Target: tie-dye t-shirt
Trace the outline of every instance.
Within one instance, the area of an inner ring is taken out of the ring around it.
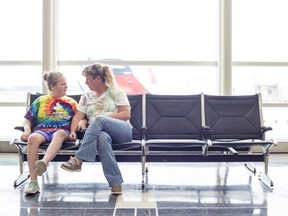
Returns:
[[[64,96],[60,98],[56,98],[49,95],[44,95],[46,96],[41,96],[36,99],[30,107],[28,111],[24,117],[31,121],[32,127],[34,127],[34,131],[39,129],[44,130],[59,129],[63,129],[70,130],[70,125],[71,121],[76,109],[77,103],[75,100],[67,96]]]

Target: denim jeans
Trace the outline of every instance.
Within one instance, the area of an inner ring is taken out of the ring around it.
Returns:
[[[93,120],[89,125],[87,129],[83,138],[83,142],[79,149],[76,153],[75,156],[83,161],[95,162],[95,159],[98,151],[99,156],[102,166],[104,174],[111,188],[114,185],[123,183],[122,175],[117,163],[112,147],[113,143],[119,143],[128,142],[132,140],[132,129],[129,123],[125,121],[105,116],[96,116]]]

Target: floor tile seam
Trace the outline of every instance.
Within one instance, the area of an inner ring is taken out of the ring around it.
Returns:
[[[227,211],[231,210],[248,209],[254,210],[257,209],[265,211],[269,210],[268,209],[268,207],[243,207],[198,207],[197,206],[193,207],[166,207],[144,208],[138,208],[140,207],[134,208],[72,208],[66,207],[68,208],[60,207],[62,208],[48,207],[20,207],[20,210],[32,209],[45,210],[51,210],[55,211],[60,210],[84,210],[82,211],[89,210],[113,210],[116,214],[117,210],[130,209],[132,209],[136,211],[137,213],[137,210],[155,210],[156,213],[163,210],[196,210],[196,209],[205,211],[213,209],[214,210],[223,210],[223,209]]]
[[[264,209],[268,210],[268,207],[258,206],[260,207],[254,206],[249,207],[241,206],[237,207],[235,206],[231,207],[227,206],[220,206],[222,207],[218,206],[219,207],[211,206],[202,206],[204,207],[198,206],[191,206],[181,207],[169,206],[171,207],[165,206],[161,207],[161,206],[159,207],[158,205],[157,209],[161,210],[166,209],[178,209],[176,210],[185,209],[205,209],[203,210],[212,209]]]
[[[31,207],[28,206],[24,207],[26,206],[21,206],[20,209],[35,209],[52,210],[61,210],[65,209],[74,210],[113,210],[117,208],[112,207],[108,208],[104,208],[90,207],[68,207],[70,206],[64,207],[49,207],[37,206],[39,207],[35,206]]]

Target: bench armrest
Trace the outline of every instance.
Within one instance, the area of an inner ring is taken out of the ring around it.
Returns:
[[[22,126],[15,126],[14,129],[17,130],[24,132],[22,131],[24,131],[24,127]]]
[[[213,130],[209,128],[211,127],[208,126],[203,126],[202,129],[202,139],[209,140],[213,140]]]
[[[272,127],[263,126],[261,129],[262,131],[262,133],[264,133],[268,131],[272,130]]]

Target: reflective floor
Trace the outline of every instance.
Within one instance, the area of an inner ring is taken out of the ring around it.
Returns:
[[[0,160],[1,183],[0,188],[0,199],[1,215],[7,215],[12,216],[17,215],[26,216],[51,215],[56,216],[60,215],[67,216],[75,215],[126,216],[180,216],[191,215],[198,216],[234,215],[238,216],[263,215],[284,216],[288,215],[288,155],[271,155],[269,175],[274,183],[274,190],[271,190],[260,181],[257,176],[247,170],[243,163],[150,163],[145,190],[141,188],[141,165],[137,163],[119,163],[125,182],[123,186],[123,195],[117,197],[110,195],[110,190],[104,177],[99,163],[84,163],[81,173],[70,173],[59,168],[60,163],[54,162],[50,164],[46,173],[38,179],[42,191],[34,196],[25,196],[23,192],[26,182],[14,189],[13,184],[19,172],[17,154],[5,154],[1,153]],[[263,163],[254,163],[259,172],[263,170]]]

